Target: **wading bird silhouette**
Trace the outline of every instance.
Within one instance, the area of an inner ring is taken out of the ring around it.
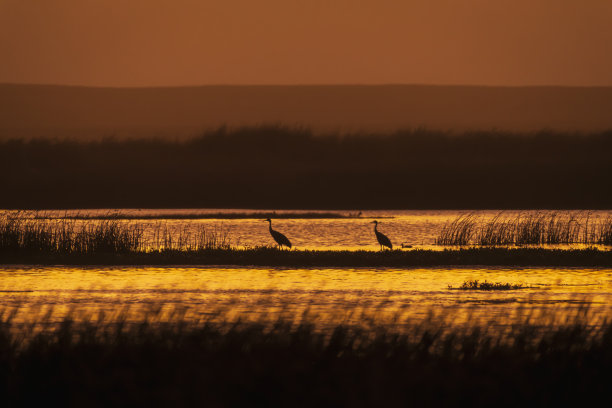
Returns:
[[[374,232],[376,236],[376,238],[381,247],[381,251],[383,250],[383,246],[387,247],[392,250],[392,244],[389,238],[385,235],[377,230],[378,223],[377,219],[371,223],[375,224],[374,228]]]
[[[276,242],[279,246],[281,249],[283,245],[289,247],[291,249],[292,245],[288,238],[283,234],[278,231],[274,230],[271,226],[271,222],[272,222],[270,218],[267,218],[266,221],[269,222],[269,231],[271,235]]]

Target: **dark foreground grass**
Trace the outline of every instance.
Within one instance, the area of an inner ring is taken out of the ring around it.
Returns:
[[[612,325],[589,326],[577,320],[561,326],[543,328],[527,322],[514,327],[505,335],[490,333],[485,326],[461,329],[429,322],[407,323],[401,331],[380,327],[352,327],[340,324],[324,334],[306,321],[292,324],[281,319],[272,324],[240,321],[187,323],[179,321],[162,323],[148,320],[130,326],[123,321],[75,323],[67,318],[56,330],[47,330],[28,338],[14,331],[10,315],[0,318],[0,391],[3,406],[88,406],[264,406],[303,407],[323,406],[384,407],[425,406],[587,406],[597,403],[606,407],[611,399],[609,385],[612,378]]]
[[[279,250],[268,246],[249,249],[206,249],[189,251],[181,250],[167,250],[148,252],[132,252],[110,253],[106,252],[86,253],[24,252],[8,252],[0,253],[0,264],[91,265],[229,265],[295,267],[400,267],[404,268],[430,266],[457,265],[528,266],[612,267],[612,251],[593,248],[569,250],[562,250],[535,248],[481,248],[447,249],[441,251],[425,250],[415,250],[405,251],[399,250],[379,252],[367,251],[341,251]]]

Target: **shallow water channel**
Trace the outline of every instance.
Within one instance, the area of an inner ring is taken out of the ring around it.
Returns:
[[[361,324],[368,319],[382,325],[404,320],[441,319],[450,324],[475,323],[501,327],[524,321],[528,316],[559,321],[579,315],[586,316],[593,325],[612,315],[612,269],[543,268],[499,268],[355,269],[301,269],[279,268],[197,267],[75,267],[4,266],[0,268],[0,306],[5,316],[9,310],[18,310],[12,321],[18,323],[44,322],[54,324],[69,314],[75,319],[123,319],[139,321],[147,313],[152,320],[169,321],[176,319],[196,321],[219,318],[274,319],[281,315],[296,319],[308,310],[308,319],[321,327],[332,327],[338,323]],[[464,281],[476,279],[480,281],[522,283],[526,289],[494,291],[448,289],[450,285],[457,289]]]

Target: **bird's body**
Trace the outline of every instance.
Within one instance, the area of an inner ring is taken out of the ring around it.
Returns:
[[[376,220],[372,222],[375,224],[374,231],[377,240],[381,247],[381,252],[383,249],[383,247],[387,247],[392,250],[392,244],[389,238],[385,235],[377,230],[378,222]]]
[[[283,234],[271,228],[271,219],[269,218],[265,220],[270,223],[269,224],[269,231],[271,235],[278,245],[282,248],[282,246],[286,246],[290,248],[292,247],[292,245],[288,238]]]

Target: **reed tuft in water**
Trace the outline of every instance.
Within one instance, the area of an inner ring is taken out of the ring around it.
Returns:
[[[498,282],[493,282],[474,280],[465,280],[460,287],[454,288],[450,285],[447,287],[450,289],[467,290],[490,290],[488,291],[497,290],[512,290],[523,289],[527,287],[522,284],[518,284]]]

